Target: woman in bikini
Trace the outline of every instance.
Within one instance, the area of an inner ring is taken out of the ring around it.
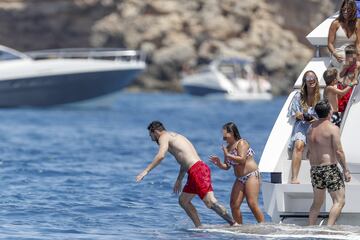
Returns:
[[[247,141],[241,138],[237,127],[235,123],[229,122],[223,126],[223,139],[227,142],[227,146],[222,147],[224,154],[224,162],[222,162],[218,156],[212,155],[210,157],[211,162],[212,162],[221,169],[228,170],[232,167],[234,168],[234,173],[236,178],[232,188],[230,200],[230,205],[233,218],[237,223],[242,224],[242,217],[240,207],[245,197],[248,205],[258,222],[264,222],[264,216],[258,204],[258,199],[260,187],[260,174],[256,163],[254,159],[254,152]]]

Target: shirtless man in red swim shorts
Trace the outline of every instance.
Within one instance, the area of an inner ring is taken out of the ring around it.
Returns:
[[[228,214],[225,207],[218,203],[214,195],[212,186],[210,169],[200,158],[191,142],[185,137],[177,133],[167,131],[161,122],[157,121],[154,121],[149,124],[148,128],[151,139],[159,145],[159,151],[155,156],[153,161],[136,177],[136,181],[139,182],[154,168],[165,158],[166,152],[170,152],[176,159],[180,166],[180,170],[173,189],[175,193],[179,193],[181,190],[182,180],[186,172],[188,173],[188,179],[179,197],[179,203],[180,205],[191,219],[196,227],[200,227],[201,223],[195,207],[190,201],[198,194],[207,207],[213,210],[226,221],[231,225],[236,224],[232,217]]]

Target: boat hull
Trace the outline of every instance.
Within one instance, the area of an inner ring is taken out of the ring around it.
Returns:
[[[227,91],[223,89],[218,89],[209,87],[199,86],[195,86],[185,85],[187,86],[183,86],[186,92],[192,95],[197,96],[204,96],[212,94],[223,94],[227,93]]]
[[[181,83],[185,91],[186,92],[192,95],[199,96],[214,96],[218,97],[222,95],[224,99],[235,101],[252,100],[268,100],[272,98],[271,91],[271,85],[266,79],[262,79],[253,72],[250,62],[236,58],[232,59],[223,59],[215,60],[206,68],[197,72],[186,75],[182,79]]]
[[[290,94],[277,118],[266,144],[260,160],[259,167],[261,172],[270,174],[270,182],[262,182],[262,192],[265,212],[272,218],[272,222],[304,225],[308,225],[308,214],[313,201],[313,191],[311,183],[310,174],[311,166],[306,154],[303,154],[299,171],[298,178],[301,184],[289,184],[291,180],[291,176],[292,152],[288,150],[288,145],[291,135],[295,119],[287,117],[287,113],[291,103],[301,85],[302,73],[296,82],[294,91]],[[360,225],[360,205],[356,203],[360,202],[360,169],[358,143],[355,139],[359,136],[358,125],[360,114],[360,107],[359,103],[360,95],[360,89],[356,86],[353,90],[352,94],[343,117],[341,128],[341,136],[342,146],[345,152],[347,165],[351,172],[352,177],[351,182],[345,184],[345,205],[336,223],[340,225]],[[323,58],[314,58],[305,68],[303,71],[312,70],[319,76],[323,73],[328,66],[330,60]],[[329,213],[333,204],[330,194],[326,193],[324,203],[320,210],[320,216],[318,219],[318,224],[326,224]],[[319,85],[321,90],[325,85],[324,79],[320,79]]]
[[[126,69],[107,71],[76,73],[57,75],[43,76],[6,80],[0,81],[0,107],[36,106],[49,106],[77,102],[102,96],[116,92],[129,85],[143,69]]]
[[[309,213],[313,200],[313,192],[311,183],[301,184],[282,184],[263,182],[262,187],[262,191],[265,211],[271,218],[273,222],[278,223],[302,225],[308,225]],[[342,210],[342,212],[335,223],[338,225],[349,225],[360,226],[360,207],[357,203],[360,199],[358,193],[360,189],[360,185],[357,181],[356,183],[346,183],[345,192],[346,199],[351,199],[351,202],[347,202]],[[318,217],[317,224],[322,225],[326,224],[328,219],[330,210],[333,204],[330,196],[327,192]],[[357,173],[353,176],[357,177]]]

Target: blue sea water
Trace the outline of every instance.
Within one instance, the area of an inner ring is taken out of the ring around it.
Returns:
[[[42,109],[0,109],[0,239],[173,239],[255,239],[268,239],[260,234],[256,235],[215,231],[197,231],[182,209],[178,206],[177,197],[172,190],[179,168],[171,154],[140,183],[135,183],[135,176],[149,164],[157,150],[157,145],[150,141],[146,127],[151,120],[161,120],[168,129],[182,133],[192,141],[203,160],[207,161],[209,154],[221,154],[220,147],[222,143],[221,127],[225,122],[232,121],[236,122],[243,137],[247,139],[256,152],[259,159],[273,124],[286,98],[277,98],[269,102],[231,102],[219,99],[197,98],[180,94],[165,94],[123,93],[113,105],[104,108],[62,107]],[[229,197],[234,177],[232,171],[223,171],[211,165],[215,195],[229,210]],[[224,224],[223,220],[206,208],[199,199],[195,197],[194,204],[197,208],[203,223],[211,226]],[[256,223],[245,202],[241,208],[244,215],[244,222],[249,226]],[[263,210],[262,197],[259,204]],[[271,225],[270,230],[277,227]]]

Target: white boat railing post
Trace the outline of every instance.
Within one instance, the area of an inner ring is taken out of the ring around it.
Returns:
[[[317,45],[315,47],[315,57],[319,58],[320,57],[321,57],[320,51],[320,47],[321,46]]]

